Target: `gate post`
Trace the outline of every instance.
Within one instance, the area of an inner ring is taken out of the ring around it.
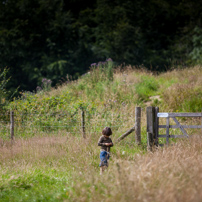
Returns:
[[[135,110],[135,141],[137,145],[140,145],[141,143],[141,107],[136,107]]]
[[[14,112],[12,111],[10,111],[10,135],[12,142],[14,139]]]
[[[155,132],[154,128],[155,116],[155,108],[151,106],[146,108],[147,120],[147,149],[148,151],[152,151],[152,148],[154,144]]]
[[[158,146],[158,142],[159,132],[159,117],[158,119],[157,115],[159,112],[159,107],[155,107],[154,120],[155,120],[154,125],[154,134],[155,132],[154,141],[154,145],[157,146]]]
[[[85,113],[83,109],[82,108],[81,115],[81,125],[82,133],[84,140],[86,138],[85,129]]]

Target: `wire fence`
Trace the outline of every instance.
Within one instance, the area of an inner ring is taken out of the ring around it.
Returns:
[[[60,132],[75,134],[83,134],[85,137],[85,133],[89,133],[100,132],[104,127],[108,126],[112,128],[113,130],[122,132],[124,127],[127,127],[127,124],[131,116],[131,120],[132,122],[132,116],[119,113],[121,112],[115,113],[91,113],[85,112],[85,116],[83,116],[78,112],[72,114],[68,112],[62,113],[57,112],[51,113],[20,113],[16,111],[11,113],[0,114],[0,138],[11,138],[12,136],[17,137],[27,137],[32,136],[36,134],[43,134],[48,133],[52,134]],[[83,114],[84,112],[82,109],[81,111]]]

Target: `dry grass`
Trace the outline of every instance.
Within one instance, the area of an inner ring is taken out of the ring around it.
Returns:
[[[7,190],[11,194],[14,187],[11,180],[18,177],[24,179],[25,183],[30,179],[30,172],[34,184],[36,179],[41,182],[41,186],[34,194],[39,194],[33,201],[40,201],[41,191],[40,189],[48,185],[51,180],[44,185],[44,176],[40,177],[37,173],[43,173],[58,183],[57,188],[61,188],[61,201],[152,201],[202,201],[202,195],[200,191],[202,184],[202,137],[199,135],[192,136],[187,140],[180,140],[172,146],[157,149],[152,153],[145,153],[145,148],[136,147],[134,143],[134,138],[131,134],[123,141],[112,148],[112,156],[109,169],[104,175],[99,176],[99,149],[97,145],[97,141],[100,135],[100,130],[107,124],[111,124],[113,131],[113,141],[134,125],[135,109],[137,97],[137,93],[135,89],[135,85],[141,82],[141,76],[152,77],[158,82],[160,87],[156,92],[161,101],[158,105],[161,111],[174,112],[178,110],[189,109],[184,101],[191,101],[193,97],[200,97],[200,89],[202,82],[202,74],[201,67],[195,67],[191,69],[176,70],[155,76],[144,70],[139,70],[129,67],[123,70],[117,69],[114,75],[114,81],[109,85],[100,83],[93,96],[90,92],[94,84],[87,83],[88,87],[83,90],[78,88],[79,82],[85,82],[85,80],[81,80],[64,85],[44,94],[47,98],[51,96],[59,96],[62,94],[61,102],[64,98],[67,108],[71,100],[73,108],[74,106],[74,100],[81,99],[84,104],[89,102],[96,110],[87,121],[86,125],[87,139],[83,140],[80,133],[80,121],[78,123],[78,127],[73,131],[66,132],[58,130],[58,134],[43,132],[41,136],[25,139],[16,139],[14,144],[0,139],[0,182],[2,180],[2,184],[0,183],[0,188],[7,196]],[[146,117],[145,108],[142,108],[142,139],[145,147],[146,139]],[[198,125],[202,121],[199,119],[191,119],[192,125]],[[32,192],[38,185],[37,183],[30,187]],[[16,188],[20,198],[23,190]],[[184,119],[179,122],[190,124],[187,119]],[[44,195],[46,196],[49,191],[45,190]],[[38,134],[33,128],[32,133]],[[78,121],[82,117],[78,114]],[[178,132],[173,129],[174,135]],[[57,174],[59,179],[54,179]],[[150,99],[149,103],[155,102]],[[196,133],[191,131],[190,135]],[[68,181],[65,180],[68,175]],[[23,176],[27,173],[27,177]],[[51,194],[49,198],[53,198]]]
[[[159,75],[158,78],[161,84],[160,87],[159,92],[161,92],[161,96],[163,101],[160,107],[165,111],[170,111],[174,112],[177,110],[183,112],[191,112],[202,111],[198,108],[193,106],[199,106],[200,99],[201,95],[202,73],[202,67],[200,66],[194,66],[196,67],[181,69],[176,69]]]
[[[65,182],[64,189],[67,190],[68,198],[60,201],[104,201],[108,202],[119,201],[172,201],[202,201],[202,194],[200,190],[202,185],[202,135],[191,136],[189,139],[178,141],[175,145],[158,149],[152,153],[140,154],[134,154],[128,158],[124,158],[120,152],[113,153],[115,148],[112,148],[112,157],[110,161],[110,166],[107,172],[100,176],[98,167],[99,159],[99,149],[97,146],[97,135],[93,134],[84,141],[82,138],[65,136],[51,137],[31,138],[27,140],[18,140],[12,145],[6,142],[0,149],[1,176],[9,172],[11,176],[8,182],[23,176],[26,173],[33,173],[36,169],[43,170],[54,169],[56,173],[52,173],[53,177],[58,172],[63,173],[62,175],[66,175],[71,176],[71,181]],[[33,188],[38,185],[32,184]]]
[[[56,137],[35,137],[27,139],[19,139],[13,142],[4,142],[3,146],[0,147],[0,159],[2,170],[6,170],[23,171],[31,170],[36,168],[45,169],[53,168],[57,170],[68,170],[72,171],[72,167],[77,168],[77,172],[83,171],[84,167],[86,170],[89,166],[93,166],[95,165],[94,161],[96,160],[99,153],[96,143],[98,137],[93,138],[89,135],[87,139],[83,141],[83,138],[75,137],[62,134],[61,136],[60,134]],[[86,158],[86,155],[91,158]]]
[[[124,161],[117,159],[114,161],[109,170],[104,176],[98,177],[93,171],[92,175],[88,174],[76,179],[73,191],[71,192],[72,201],[148,201],[202,201],[202,195],[201,191],[202,181],[202,136],[194,136],[188,140],[184,140],[177,143],[176,145],[157,150],[153,153],[149,153],[145,155],[135,155],[133,161]]]
[[[163,97],[165,101],[166,99],[165,106],[165,110],[173,109],[171,110],[176,111],[183,102],[183,101],[187,99],[191,99],[194,95],[195,97],[197,93],[194,92],[194,85],[192,84],[174,84],[166,90],[163,94]]]

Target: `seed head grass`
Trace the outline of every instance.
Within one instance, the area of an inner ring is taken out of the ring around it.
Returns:
[[[107,63],[100,63],[98,67],[92,66],[90,72],[75,81],[70,80],[54,89],[41,90],[36,93],[24,92],[21,97],[10,103],[6,110],[13,110],[15,115],[15,138],[12,143],[9,138],[10,129],[9,114],[0,115],[1,120],[0,155],[0,201],[111,201],[202,201],[202,195],[200,191],[202,184],[202,162],[201,156],[202,137],[199,129],[186,129],[191,138],[181,140],[171,139],[169,146],[157,149],[151,153],[147,152],[146,127],[146,106],[158,106],[161,112],[201,112],[202,105],[201,96],[202,72],[200,66],[182,69],[177,69],[157,75],[142,68],[129,67],[113,67],[111,61]],[[114,144],[111,153],[108,170],[100,177],[99,170],[99,149],[97,142],[105,125],[111,127],[113,132],[112,137]],[[135,124],[135,106],[141,106],[141,134],[142,144],[136,146],[134,132],[120,142],[115,141]],[[179,122],[183,125],[201,125],[201,118],[178,118]],[[81,121],[81,111],[85,111],[85,125],[86,139],[82,138]],[[170,129],[171,134],[182,134],[179,129]],[[160,124],[165,125],[165,120],[160,118]],[[165,129],[160,129],[159,134],[165,134]],[[165,143],[165,139],[161,139],[159,143]],[[170,124],[175,125],[172,120]]]
[[[29,138],[28,140],[18,140],[13,144],[7,142],[0,148],[1,176],[0,184],[1,192],[0,194],[2,201],[27,201],[25,200],[33,201],[37,200],[42,201],[118,201],[201,201],[202,195],[200,189],[202,185],[202,161],[201,157],[202,147],[202,138],[201,134],[191,136],[189,139],[180,140],[171,146],[156,149],[153,153],[146,152],[130,153],[129,148],[125,147],[125,153],[120,151],[116,151],[116,145],[112,149],[112,153],[108,169],[104,174],[100,176],[98,167],[99,159],[99,150],[97,146],[97,137],[95,134],[85,140],[72,136],[68,138],[64,136],[52,137]]]

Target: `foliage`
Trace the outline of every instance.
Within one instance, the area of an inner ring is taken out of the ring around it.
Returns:
[[[8,102],[9,91],[7,91],[6,86],[8,83],[10,79],[11,78],[7,78],[7,77],[9,70],[8,68],[5,68],[1,71],[0,69],[0,113],[3,113],[4,107],[5,106],[9,103]]]
[[[191,59],[191,61],[195,64],[200,64],[201,66],[202,62],[202,47],[201,49],[202,45],[202,28],[196,27],[195,27],[193,31],[193,37],[192,35],[193,39],[192,38],[193,45],[193,49],[190,53],[189,55]]]
[[[93,62],[106,60],[106,58],[112,58],[118,64],[129,64],[138,66],[143,64],[147,69],[160,71],[164,71],[180,64],[196,64],[201,63],[201,52],[200,48],[201,32],[201,7],[197,1],[185,0],[170,1],[166,0],[145,1],[121,0],[112,1],[106,0],[91,0],[83,4],[80,0],[68,1],[68,2],[56,0],[49,1],[35,0],[1,0],[0,5],[0,56],[1,66],[7,66],[11,69],[8,74],[13,77],[7,88],[13,92],[20,84],[20,91],[34,91],[44,77],[52,80],[52,87],[61,82],[66,81],[67,74],[72,76],[74,80],[89,70],[89,65]]]
[[[87,74],[82,76],[76,81],[71,81],[56,88],[42,88],[37,93],[23,92],[19,99],[14,99],[10,104],[8,109],[14,110],[15,116],[15,142],[10,142],[9,135],[9,122],[1,121],[0,158],[0,197],[2,201],[97,201],[101,200],[118,201],[148,200],[159,201],[166,200],[200,201],[201,177],[201,152],[202,140],[199,136],[176,142],[170,147],[159,148],[152,153],[146,151],[147,145],[147,135],[145,108],[143,107],[153,104],[150,96],[158,95],[160,98],[158,106],[162,112],[201,112],[202,103],[201,98],[202,73],[201,66],[175,70],[153,76],[151,72],[130,67],[115,69],[109,74],[108,67],[102,64],[95,67]],[[112,139],[114,143],[112,150],[108,172],[101,176],[99,174],[99,149],[96,145],[104,126],[110,126],[113,132]],[[142,107],[141,137],[143,142],[140,146],[136,145],[133,133],[120,142],[116,142],[117,138],[134,125],[135,108],[137,104]],[[86,139],[84,140],[81,134],[81,110],[85,111],[85,121]],[[202,123],[199,118],[194,123]],[[197,183],[193,191],[193,182]],[[45,84],[49,81],[45,79]],[[183,159],[183,163],[178,159]]]
[[[111,60],[107,60],[109,61],[96,64],[92,64],[92,68],[90,72],[82,76],[76,81],[69,81],[65,84],[56,88],[50,88],[51,81],[47,79],[43,79],[42,87],[36,93],[26,92],[21,93],[21,97],[11,102],[7,109],[11,109],[15,111],[16,131],[16,136],[25,137],[38,135],[42,135],[47,132],[56,135],[58,131],[65,131],[70,134],[75,135],[81,130],[81,111],[84,110],[85,114],[86,129],[90,134],[98,131],[103,127],[107,125],[113,127],[114,132],[119,136],[134,124],[134,110],[137,105],[143,107],[150,105],[155,106],[159,106],[161,111],[169,111],[194,112],[201,111],[202,104],[201,99],[201,67],[197,66],[189,69],[181,69],[154,76],[149,72],[144,70],[134,69],[130,67],[125,67],[125,69],[112,69],[113,64]],[[6,136],[7,132],[6,128],[1,132]],[[147,142],[145,137],[144,142]]]

